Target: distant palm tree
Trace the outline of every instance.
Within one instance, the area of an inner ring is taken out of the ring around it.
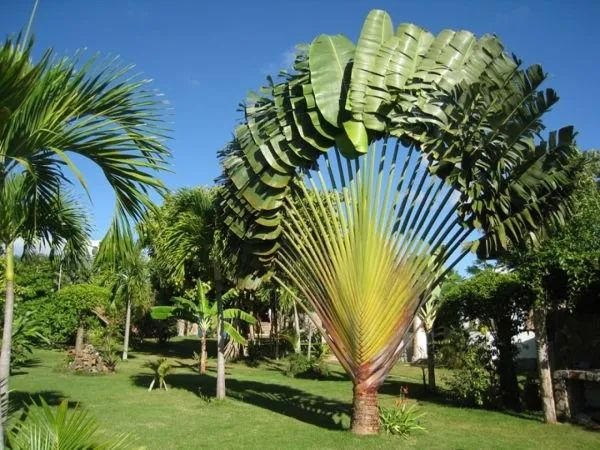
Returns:
[[[127,361],[131,327],[132,306],[147,308],[151,305],[152,296],[150,280],[150,271],[148,265],[148,258],[140,241],[134,241],[132,230],[125,226],[112,226],[100,245],[97,255],[94,262],[97,267],[104,268],[109,271],[105,284],[111,288],[113,303],[118,301],[123,303],[125,307],[125,322],[122,359]]]

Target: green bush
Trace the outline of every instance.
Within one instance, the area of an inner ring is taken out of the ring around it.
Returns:
[[[100,324],[99,320],[93,312],[94,308],[108,304],[110,297],[110,293],[108,289],[96,285],[83,284],[67,286],[52,295],[25,302],[17,314],[28,313],[36,320],[40,327],[40,333],[45,336],[51,345],[71,344],[80,323],[89,329]]]
[[[456,352],[454,359],[455,369],[451,376],[446,378],[447,384],[453,396],[462,404],[473,406],[492,406],[498,403],[498,387],[497,376],[493,361],[493,351],[488,344],[485,336],[481,335],[469,338],[467,333],[467,340],[455,333],[454,338],[458,341],[464,343],[464,347],[458,346],[455,342],[450,345]]]
[[[381,427],[387,433],[400,436],[407,438],[413,431],[425,431],[425,428],[421,424],[421,419],[424,415],[424,413],[418,413],[416,404],[409,405],[408,407],[406,402],[402,402],[401,404],[391,408],[380,407],[379,412]]]
[[[287,357],[287,367],[285,372],[287,376],[294,377],[304,374],[311,369],[311,362],[304,354],[298,353],[293,353]]]
[[[325,360],[325,354],[318,358],[308,358],[304,354],[298,353],[293,353],[287,357],[287,367],[285,371],[286,375],[291,377],[314,378],[318,379],[321,378],[327,378],[330,374],[329,366]]]

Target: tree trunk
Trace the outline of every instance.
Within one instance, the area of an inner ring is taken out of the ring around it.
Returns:
[[[216,264],[214,265],[215,285],[215,290],[218,310],[217,339],[217,379],[216,398],[220,400],[225,399],[226,395],[225,382],[225,357],[224,353],[225,347],[225,333],[223,327],[223,313],[222,294],[221,277],[220,270]]]
[[[538,367],[540,384],[540,390],[545,422],[552,424],[557,423],[555,404],[553,391],[552,378],[548,350],[548,338],[546,324],[546,311],[542,308],[534,308],[533,314],[533,318],[536,338]]]
[[[377,386],[369,386],[359,383],[355,383],[353,390],[353,403],[351,423],[351,428],[352,432],[361,435],[367,435],[378,434],[380,427],[378,406],[377,403]]]
[[[421,320],[418,315],[414,317],[413,326],[413,348],[411,362],[415,362],[427,358],[427,337]]]
[[[178,319],[177,322],[177,336],[180,337],[185,336],[186,334],[186,324],[184,320],[182,319]]]
[[[308,338],[307,349],[307,357],[310,361],[312,354],[312,338],[313,328],[312,323],[309,322],[307,326],[308,326],[308,333],[307,340]]]
[[[434,333],[433,328],[427,335],[427,354],[428,376],[428,389],[432,392],[436,392],[435,364],[435,350]]]
[[[201,331],[201,335],[200,339],[201,343],[201,348],[199,366],[199,371],[202,376],[206,373],[207,353],[206,348],[206,330],[202,329]]]
[[[274,340],[274,356],[277,361],[279,358],[279,328],[278,319],[277,300],[274,300],[272,304],[272,324],[271,328],[270,333]]]
[[[57,291],[59,291],[61,290],[62,278],[62,259],[61,262],[59,264],[59,270],[57,287]]]
[[[6,245],[5,252],[6,263],[5,272],[5,295],[4,316],[2,340],[0,359],[0,403],[4,405],[8,400],[12,337],[12,331],[14,307],[14,243],[11,242]],[[0,408],[0,445],[3,449],[4,437],[4,431],[2,425],[7,418],[3,416],[3,408]]]
[[[77,329],[75,343],[75,356],[78,357],[80,356],[83,349],[84,339],[85,329],[82,323],[81,322]]]
[[[128,354],[129,340],[131,324],[131,301],[128,297],[126,308],[126,318],[125,323],[124,338],[123,351],[122,360],[128,360]]]
[[[301,353],[301,333],[298,313],[296,304],[294,301],[293,305],[294,319],[294,328],[296,336],[294,348],[295,353]]]

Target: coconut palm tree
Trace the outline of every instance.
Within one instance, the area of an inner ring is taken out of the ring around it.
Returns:
[[[571,126],[541,139],[542,117],[559,99],[552,89],[539,90],[546,76],[538,65],[523,69],[518,61],[508,56],[497,38],[488,34],[478,39],[469,32],[445,30],[436,36],[413,24],[401,24],[395,30],[387,12],[375,10],[368,14],[356,45],[343,36],[320,35],[298,52],[293,69],[246,99],[244,122],[236,128],[235,139],[220,153],[223,169],[222,211],[240,260],[247,262],[248,271],[260,274],[276,266],[292,284],[320,318],[324,337],[354,382],[352,430],[360,434],[378,433],[377,391],[401,353],[401,340],[423,302],[459,260],[472,250],[482,257],[493,257],[510,245],[536,240],[548,227],[561,225],[567,210],[579,159]],[[318,200],[305,206],[293,199],[311,196]]]
[[[120,302],[125,305],[125,321],[122,360],[128,360],[129,341],[130,337],[132,309],[134,307],[145,309],[149,308],[152,300],[152,295],[150,281],[150,273],[148,265],[148,259],[140,240],[134,240],[132,229],[124,226],[112,226],[100,245],[94,264],[109,271],[105,283],[111,288],[113,303]]]
[[[15,278],[14,274],[15,242],[20,238],[24,241],[25,251],[41,243],[51,247],[51,255],[57,251],[62,252],[65,257],[71,260],[80,260],[87,252],[90,229],[88,218],[80,204],[66,190],[58,191],[54,195],[46,196],[41,200],[35,199],[34,182],[27,172],[6,175],[0,187],[0,244],[3,248],[6,266],[4,276],[5,291],[4,314],[0,360],[0,397],[7,398],[8,394],[12,340],[13,335],[14,289]],[[0,424],[4,419],[0,417]]]
[[[115,192],[118,217],[125,221],[127,217],[139,218],[151,204],[149,194],[151,190],[163,191],[163,183],[155,177],[156,171],[163,169],[169,153],[162,142],[165,132],[161,126],[160,107],[161,103],[154,92],[147,88],[148,81],[131,78],[130,67],[123,67],[115,60],[101,60],[94,58],[86,62],[79,58],[54,60],[49,49],[37,63],[33,62],[31,41],[7,39],[0,49],[0,191],[10,190],[13,178],[21,173],[27,187],[27,196],[22,198],[18,209],[27,212],[31,219],[22,223],[28,227],[20,234],[50,238],[51,228],[36,231],[38,224],[44,222],[44,214],[49,214],[70,171],[87,191],[86,179],[69,155],[76,154],[91,161],[100,169]],[[6,375],[10,355],[8,349],[0,356],[0,377]],[[12,253],[16,234],[10,233],[4,243],[7,256]],[[11,308],[6,307],[4,331],[10,331]],[[10,344],[10,332],[3,344],[8,348]],[[7,289],[7,297],[12,305],[11,289]],[[18,212],[9,208],[11,216],[18,216]],[[6,273],[12,279],[12,266]]]

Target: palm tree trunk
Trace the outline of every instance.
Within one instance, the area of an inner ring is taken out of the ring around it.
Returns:
[[[59,270],[57,287],[57,291],[59,291],[61,290],[62,278],[62,259],[59,265]]]
[[[313,331],[312,322],[311,324],[309,320],[307,327],[308,325],[308,333],[307,340],[308,338],[307,349],[307,357],[310,361],[312,354],[312,335]]]
[[[122,356],[122,360],[128,360],[128,352],[129,342],[131,323],[131,301],[128,297],[126,308],[126,315],[124,335],[123,352]]]
[[[83,325],[81,321],[80,324],[77,329],[75,343],[75,356],[78,357],[80,356],[83,349],[84,338],[85,330]]]
[[[6,245],[5,252],[6,263],[5,272],[5,295],[4,316],[2,340],[0,359],[0,403],[3,404],[8,401],[11,352],[12,340],[12,331],[14,307],[14,242],[11,242]],[[2,425],[6,419],[2,413],[2,408],[0,408],[0,444],[3,448],[4,436],[4,432]]]
[[[435,365],[435,352],[434,333],[433,328],[427,335],[427,353],[428,375],[428,387],[431,393],[436,391]]]
[[[369,385],[359,382],[355,382],[353,389],[353,403],[351,423],[351,432],[361,435],[368,435],[377,434],[380,428],[379,413],[377,401],[377,396],[378,392],[377,386]]]
[[[203,376],[206,372],[207,353],[206,348],[206,330],[202,328],[201,333],[201,348],[199,366],[199,373]]]
[[[295,344],[294,349],[295,353],[300,353],[301,351],[301,333],[298,313],[296,304],[294,301],[293,305],[294,319],[294,328],[296,336]]]
[[[223,315],[222,292],[220,270],[217,264],[214,264],[215,282],[215,289],[218,313],[217,336],[217,379],[216,398],[220,400],[225,399],[226,395],[225,382],[225,357],[224,353],[225,347],[225,335],[223,327]]]
[[[545,422],[552,424],[557,423],[556,411],[555,406],[548,349],[548,340],[546,324],[546,311],[542,308],[536,307],[533,312],[533,318],[536,338],[538,367],[540,383],[540,390]]]

